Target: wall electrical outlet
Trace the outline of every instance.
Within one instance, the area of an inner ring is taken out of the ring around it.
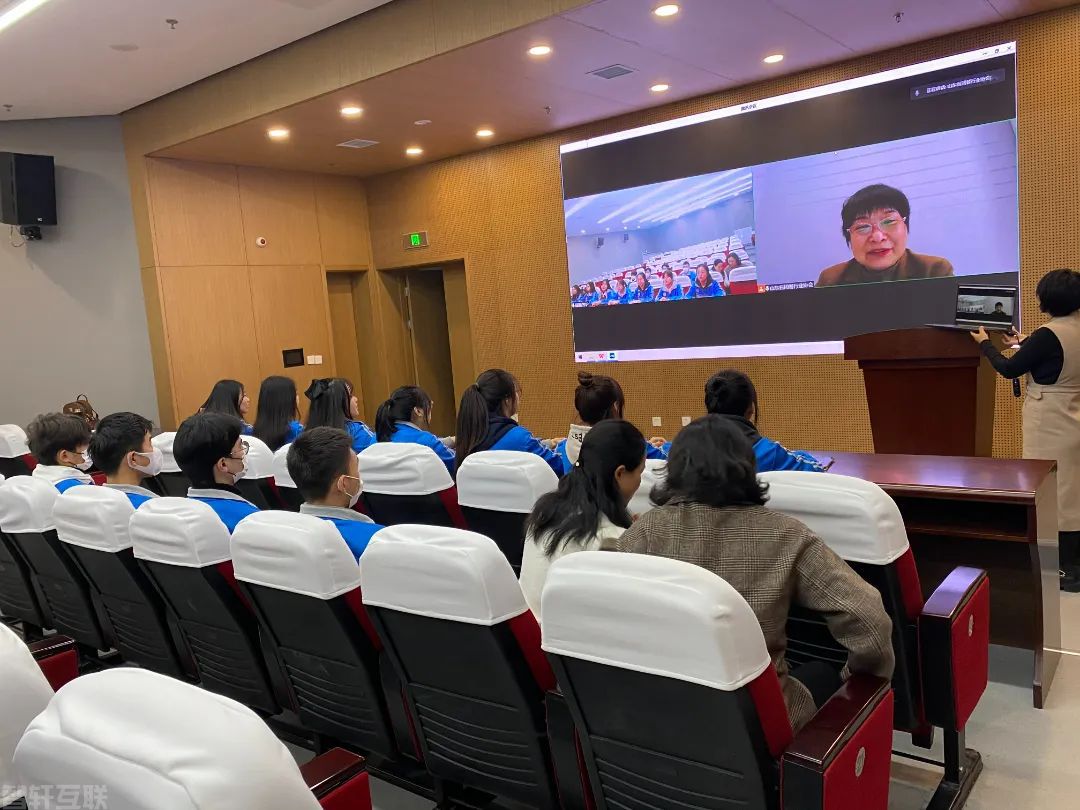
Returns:
[[[659,416],[653,416],[652,419],[652,427],[662,427],[662,418]]]
[[[315,355],[307,355],[306,357],[306,361],[308,365],[314,365],[315,363]]]
[[[692,419],[690,416],[683,416],[681,419],[682,426],[687,426],[691,423]]]
[[[315,355],[314,358],[314,363],[317,364],[323,364],[323,356],[321,355]]]

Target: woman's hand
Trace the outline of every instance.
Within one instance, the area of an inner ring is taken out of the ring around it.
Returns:
[[[666,439],[662,437],[653,437],[649,439],[649,444],[656,448],[662,448],[665,443],[666,445]]]
[[[1013,330],[1005,335],[1004,340],[1006,347],[1014,349],[1019,347],[1022,342],[1026,340],[1026,336],[1014,330]]]
[[[989,336],[984,327],[979,327],[978,330],[970,333],[973,339],[978,345],[985,341],[989,340]]]

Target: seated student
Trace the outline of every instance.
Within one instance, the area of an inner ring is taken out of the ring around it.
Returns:
[[[620,304],[626,304],[630,302],[629,294],[626,283],[622,277],[614,279],[614,290],[613,288],[614,299],[609,300],[609,305]]]
[[[227,379],[216,382],[208,398],[199,409],[200,413],[211,412],[224,414],[238,418],[242,422],[244,435],[251,435],[254,428],[246,421],[246,416],[250,409],[250,399],[241,383],[235,380]]]
[[[305,393],[310,401],[307,428],[318,427],[332,427],[345,430],[352,438],[354,451],[358,453],[376,442],[375,433],[360,420],[359,405],[351,382],[342,378],[314,379]]]
[[[676,300],[682,299],[684,296],[681,286],[675,282],[674,274],[669,270],[665,270],[662,274],[662,287],[656,292],[655,301]]]
[[[891,620],[882,607],[881,595],[800,521],[765,508],[767,489],[758,482],[753,449],[735,421],[708,414],[685,427],[673,442],[665,481],[651,496],[659,506],[642,515],[618,540],[605,545],[621,552],[649,554],[695,563],[722,577],[744,597],[758,618],[781,685],[793,730],[797,732],[841,685],[838,671],[820,661],[791,669],[785,657],[788,613],[793,604],[821,615],[834,639],[848,651],[846,670],[890,679],[895,665]]]
[[[27,445],[38,464],[33,471],[33,476],[52,483],[61,493],[75,485],[95,483],[87,471],[93,464],[87,452],[91,434],[86,422],[80,417],[68,414],[49,413],[37,416],[27,427]]]
[[[372,536],[384,527],[352,509],[359,500],[363,487],[359,475],[357,455],[352,448],[352,438],[345,431],[328,427],[307,428],[292,444],[287,455],[287,465],[289,473],[304,500],[299,512],[327,520],[335,526],[358,561]]]
[[[192,415],[180,425],[174,438],[173,453],[178,466],[192,484],[186,496],[210,505],[231,533],[240,520],[260,510],[255,505],[246,500],[235,486],[246,472],[247,445],[242,440],[242,421],[234,417],[220,413],[207,412]]]
[[[299,419],[299,399],[295,383],[291,378],[280,376],[270,376],[263,381],[260,387],[257,416],[252,434],[261,440],[274,452],[282,446],[293,442],[304,428]]]
[[[607,279],[601,279],[598,283],[597,299],[593,305],[606,305],[612,303],[617,303],[617,295],[611,290]]]
[[[581,295],[581,291],[578,285],[574,284],[571,288],[570,294],[571,306],[576,306],[580,304],[579,299]]]
[[[455,452],[429,431],[434,402],[423,389],[415,386],[406,386],[397,388],[377,411],[375,423],[377,440],[381,442],[415,443],[431,448],[446,466],[452,476],[455,471]]]
[[[582,284],[582,292],[580,298],[580,303],[584,306],[591,306],[599,300],[599,296],[596,290],[596,286],[591,280]]]
[[[619,419],[608,419],[591,430],[582,442],[578,459],[566,476],[562,478],[556,491],[542,496],[535,505],[526,523],[526,538],[523,551],[520,584],[529,606],[539,620],[541,614],[541,594],[549,567],[562,556],[580,551],[599,549],[603,542],[616,540],[632,523],[626,507],[639,487],[645,464],[646,441],[640,431],[630,423]]]
[[[565,474],[569,472],[577,460],[582,441],[592,428],[605,420],[624,418],[625,404],[624,393],[618,381],[610,377],[583,372],[579,372],[574,402],[581,424],[571,424],[567,437],[556,446],[556,452],[562,460]],[[650,439],[647,449],[647,459],[666,459],[670,445],[660,438]]]
[[[697,266],[694,280],[691,284],[686,297],[691,298],[703,298],[724,296],[726,294],[719,283],[712,278],[709,272],[707,264],[702,263]]]
[[[536,439],[525,427],[518,424],[517,418],[521,397],[520,387],[515,377],[505,370],[491,369],[480,374],[475,383],[465,390],[459,407],[456,440],[457,462],[459,466],[473,452],[492,450],[513,450],[533,453],[543,458],[557,475],[563,475],[563,465],[560,456]]]
[[[733,368],[715,373],[707,382],[705,388],[705,405],[708,413],[727,417],[736,424],[753,446],[759,472],[786,470],[825,472],[824,466],[808,453],[790,451],[778,443],[761,435],[756,428],[759,411],[756,389],[748,376]]]
[[[150,420],[132,412],[118,412],[101,419],[90,441],[89,449],[95,465],[108,476],[105,486],[124,492],[135,508],[157,495],[142,486],[145,478],[155,476],[161,472],[164,461],[162,451],[151,444],[152,424]]]
[[[726,293],[730,292],[730,275],[724,259],[718,258],[713,261],[712,270],[720,275],[721,279],[721,285]]]
[[[635,275],[635,280],[629,295],[629,301],[633,303],[648,302],[653,301],[656,293],[649,282],[647,274],[644,270],[638,270]]]

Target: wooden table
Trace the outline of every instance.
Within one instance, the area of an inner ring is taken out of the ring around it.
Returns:
[[[991,586],[991,643],[1029,650],[1034,654],[1033,701],[1036,708],[1043,708],[1060,658],[1060,598],[1058,576],[1056,462],[946,456],[867,454],[822,451],[815,456],[835,458],[831,472],[878,483],[896,501],[902,513],[919,572],[924,596],[928,596],[956,565],[966,565],[988,570]]]

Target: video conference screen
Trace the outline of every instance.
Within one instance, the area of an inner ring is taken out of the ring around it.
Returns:
[[[565,145],[561,149],[569,280],[576,358],[579,362],[841,353],[844,339],[857,334],[956,321],[958,286],[1019,287],[1019,243],[1014,42],[904,68]]]

